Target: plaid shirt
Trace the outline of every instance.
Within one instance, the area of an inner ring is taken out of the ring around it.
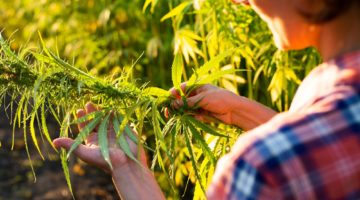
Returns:
[[[209,200],[232,199],[300,199],[304,200],[317,199],[360,199],[360,50],[323,64],[312,71],[299,88],[289,111],[278,115],[266,123],[240,136],[230,153],[222,158],[219,162],[211,184],[208,190],[207,195]]]

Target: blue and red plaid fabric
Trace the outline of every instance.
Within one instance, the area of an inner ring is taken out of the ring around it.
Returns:
[[[219,162],[211,184],[208,189],[207,195],[209,200],[232,199],[299,199],[303,200],[318,199],[360,199],[360,50],[343,56],[323,64],[312,71],[299,88],[289,111],[276,116],[268,122],[240,136],[230,153],[222,158]]]

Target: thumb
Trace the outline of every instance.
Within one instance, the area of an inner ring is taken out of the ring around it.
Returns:
[[[65,137],[63,138],[58,138],[54,140],[53,141],[54,146],[58,149],[62,148],[66,148],[64,149],[69,150],[71,146],[74,142],[74,140],[69,138],[65,138]]]

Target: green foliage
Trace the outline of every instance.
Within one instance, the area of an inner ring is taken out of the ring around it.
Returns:
[[[198,145],[206,152],[201,156],[211,160],[215,165],[215,157],[198,129],[208,130],[210,134],[222,136],[206,125],[188,116],[190,109],[179,112],[174,111],[170,120],[171,124],[165,126],[161,129],[162,118],[159,109],[164,106],[169,107],[172,98],[169,93],[159,88],[150,88],[138,87],[129,81],[126,71],[122,76],[109,79],[102,79],[91,76],[61,59],[44,46],[41,52],[20,52],[27,58],[34,56],[31,63],[12,52],[6,42],[0,37],[1,52],[0,65],[0,79],[4,80],[0,85],[1,99],[6,95],[12,95],[12,104],[16,101],[16,97],[21,96],[21,106],[18,106],[16,113],[18,117],[16,119],[24,126],[24,138],[27,147],[26,132],[27,123],[30,123],[30,131],[33,143],[43,159],[35,129],[35,120],[40,110],[42,120],[37,121],[44,132],[48,131],[45,118],[46,111],[45,106],[51,107],[55,106],[57,111],[50,112],[57,119],[62,119],[60,136],[67,136],[72,124],[88,122],[76,137],[65,158],[63,149],[60,154],[66,180],[71,189],[69,170],[64,161],[88,136],[98,126],[98,137],[101,154],[111,167],[107,134],[111,114],[114,114],[113,128],[117,136],[118,144],[130,158],[138,162],[131,152],[128,144],[123,134],[126,134],[138,143],[138,139],[134,137],[127,123],[143,124],[145,118],[150,117],[156,142],[156,151],[154,157],[166,173],[167,165],[174,169],[174,153],[167,146],[166,133],[176,124],[180,125],[187,142],[187,148],[190,153],[189,158],[192,162],[194,169],[197,169],[199,155],[195,155],[195,148],[190,140],[199,140]],[[71,120],[71,116],[81,104],[90,100],[95,101],[103,110],[94,112],[77,119]],[[172,150],[176,151],[179,141],[172,140]],[[176,72],[173,79],[182,75],[181,69],[176,71],[177,66],[173,66]],[[201,180],[199,172],[195,170],[196,177]],[[163,159],[162,153],[166,153],[167,159]],[[28,111],[29,105],[31,108],[30,117]],[[145,113],[140,115],[135,113]],[[196,78],[195,83],[199,82]],[[202,185],[203,192],[205,187]]]

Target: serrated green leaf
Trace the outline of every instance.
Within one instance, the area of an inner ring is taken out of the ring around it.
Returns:
[[[15,130],[17,122],[18,122],[18,127],[22,126],[21,125],[21,121],[22,109],[26,99],[26,95],[23,95],[20,100],[16,111],[13,124],[12,137],[12,141],[11,150],[15,149],[14,148],[15,140]]]
[[[129,145],[123,133],[121,132],[120,127],[120,123],[121,119],[115,114],[114,118],[113,119],[113,127],[116,134],[117,142],[120,147],[127,156],[138,164],[141,165],[141,164],[135,157],[132,153]]]
[[[104,159],[108,164],[111,169],[113,168],[111,162],[109,151],[108,140],[108,125],[110,114],[109,112],[107,115],[102,121],[99,126],[98,133],[98,139],[101,153]]]
[[[67,113],[62,122],[60,128],[60,135],[58,136],[63,137],[68,137],[69,122],[68,124],[68,122],[70,118],[70,113]]]
[[[138,164],[142,166],[142,165],[136,158],[131,151],[130,147],[124,135],[125,134],[121,134],[118,140],[118,143],[121,148],[127,156]]]
[[[191,140],[189,134],[187,130],[184,130],[183,134],[185,135],[185,142],[190,155],[189,157],[191,161],[196,177],[197,178],[204,193],[205,193],[205,190],[203,185],[202,184],[202,179],[199,173],[199,171],[197,167],[196,157],[194,153],[194,152]]]
[[[71,124],[78,124],[86,122],[91,120],[92,119],[97,117],[98,116],[103,114],[104,112],[104,110],[98,110],[100,111],[95,111],[87,114],[71,122]]]
[[[214,164],[215,166],[216,161],[215,157],[213,153],[207,143],[201,135],[201,133],[195,128],[191,122],[186,123],[187,127],[188,125],[189,130],[192,134],[192,135],[198,143],[203,150],[205,154],[209,157],[213,165]]]
[[[44,158],[41,152],[36,136],[35,129],[35,123],[36,111],[32,113],[30,120],[30,131],[31,137],[33,141],[33,143],[42,159],[44,160]]]
[[[174,8],[164,16],[162,17],[160,21],[163,22],[165,20],[175,16],[181,14],[186,7],[190,5],[191,2],[189,1],[185,2],[184,2],[180,4],[176,7]]]
[[[223,53],[222,53],[211,59],[194,72],[191,77],[190,77],[188,82],[187,85],[190,86],[194,84],[196,84],[197,79],[202,77],[207,74],[210,70],[218,65],[222,61],[227,57],[233,54],[235,50],[236,49],[232,49],[227,51],[226,51]]]
[[[95,118],[86,125],[78,135],[74,141],[74,142],[71,147],[67,155],[68,158],[74,150],[81,144],[100,122],[104,114],[102,114],[95,117]]]
[[[72,195],[72,198],[75,199],[73,193],[71,182],[70,175],[70,173],[67,162],[67,157],[66,150],[62,148],[60,152],[61,165],[62,165],[63,170],[66,182],[71,195]]]
[[[229,70],[225,70],[219,71],[215,73],[210,74],[207,76],[199,80],[197,84],[199,84],[199,85],[211,83],[211,82],[220,78],[227,74],[231,74],[237,71],[236,69],[227,69]]]
[[[201,122],[190,116],[185,115],[185,116],[182,117],[187,120],[193,124],[194,126],[199,128],[206,132],[206,133],[216,136],[229,138],[230,137],[219,133],[212,128],[205,124]]]
[[[177,53],[175,56],[172,66],[172,81],[175,88],[176,89],[182,94],[184,94],[183,93],[180,87],[182,81],[182,77],[183,61],[182,57],[180,53]]]
[[[25,104],[24,107],[24,109],[22,113],[23,115],[22,123],[23,125],[23,134],[25,146],[26,151],[29,162],[32,172],[34,178],[34,182],[36,182],[36,176],[34,168],[31,157],[28,145],[27,136],[27,126],[28,104]]]
[[[50,136],[47,126],[45,114],[45,104],[42,104],[41,111],[41,125],[43,132],[44,135],[48,142],[52,147],[56,152],[57,150],[54,145]]]
[[[166,90],[160,88],[154,87],[149,87],[144,90],[144,94],[145,94],[157,97],[168,97],[170,96],[170,92]]]

